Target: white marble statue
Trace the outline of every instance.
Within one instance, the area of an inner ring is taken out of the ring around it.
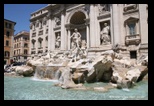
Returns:
[[[104,23],[104,27],[100,33],[101,46],[103,44],[110,44],[110,40],[109,31],[110,29],[108,25],[106,24],[108,23]]]
[[[59,26],[61,23],[61,21],[59,17],[55,17],[55,27]]]
[[[81,34],[78,32],[77,28],[74,29],[75,33],[74,31],[70,38],[72,38],[71,46],[73,46],[72,49],[74,46],[79,47],[80,47],[81,38]]]
[[[61,37],[60,37],[59,33],[58,33],[55,43],[55,48],[60,48]]]

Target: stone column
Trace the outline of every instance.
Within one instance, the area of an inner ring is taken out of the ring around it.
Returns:
[[[95,13],[94,11],[95,15],[94,14],[95,19],[95,27],[94,25],[95,29],[95,32],[94,30],[95,36],[94,34],[95,38],[95,43],[97,48],[100,44],[100,37],[99,33],[100,35],[99,28],[99,23],[97,19],[98,14],[99,16],[98,7],[96,5],[94,9]]]
[[[65,23],[65,18],[64,20],[65,16],[64,18],[64,12],[62,10],[61,17],[61,50],[65,50],[66,49],[65,46],[66,48],[66,44],[65,41],[66,43],[65,38],[65,25],[64,27]]]
[[[51,42],[49,42],[51,46],[51,51],[54,51],[55,49],[55,34],[53,29],[54,27],[54,17],[52,15],[51,22],[51,27],[52,25],[51,30]]]
[[[28,48],[29,46],[28,54],[31,55],[31,49],[33,48],[32,41],[32,29],[30,29],[30,34],[29,39],[29,43]]]
[[[43,40],[42,45],[43,49],[43,53],[45,53],[46,47],[46,30],[45,26],[42,25],[43,33]],[[42,24],[43,24],[43,23],[42,22]]]
[[[118,4],[112,4],[112,9],[113,7],[112,12],[112,14],[113,18],[112,16],[113,26],[113,40],[114,38],[113,42],[114,40],[113,44],[117,44],[118,43],[119,45],[121,37],[120,34],[119,25],[120,27],[119,22],[119,16],[118,12],[119,14]]]
[[[86,40],[87,44],[87,48],[89,48],[89,40],[90,42],[89,37],[89,24],[88,26],[87,24],[86,29],[87,41]]]
[[[113,33],[113,21],[112,16],[113,18],[112,10],[113,12],[112,8],[112,4],[110,4],[110,12],[111,16],[110,23],[110,30],[111,40],[111,44],[114,44],[113,38],[114,40]]]
[[[140,29],[141,39],[141,43],[144,44],[148,43],[148,30],[147,17],[146,4],[139,4],[139,13],[140,21],[139,19],[140,23]]]
[[[95,34],[96,36],[95,29],[96,29],[95,26],[95,8],[94,4],[91,4],[90,7],[90,47],[96,47],[96,37]]]
[[[49,20],[49,27],[48,31],[49,29],[48,42],[48,50],[49,50],[53,51],[55,48],[55,35],[53,30],[54,24],[53,26],[54,22],[53,17],[50,17]]]
[[[51,39],[52,41],[51,37],[52,29],[51,18],[49,18],[48,23],[48,28],[49,26],[48,31],[48,51],[51,50]]]
[[[120,37],[121,41],[122,42],[118,42],[122,45],[125,45],[125,36],[124,31],[125,29],[123,19],[123,10],[124,12],[123,7],[124,9],[123,4],[118,4],[119,6],[119,10],[120,8],[119,12],[120,24],[119,22],[120,26],[120,31],[121,39]]]
[[[67,30],[68,34],[67,32],[68,36],[68,50],[70,50],[70,29]]]

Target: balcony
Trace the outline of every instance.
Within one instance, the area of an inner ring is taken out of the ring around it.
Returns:
[[[33,32],[32,37],[36,37],[36,33],[34,33]]]
[[[141,41],[141,39],[139,34],[135,34],[137,35],[129,35],[125,37],[125,43],[127,46],[130,45],[135,45],[133,44],[138,45]]]
[[[36,48],[31,48],[31,50],[36,50]]]
[[[38,49],[43,49],[43,47],[39,47]]]

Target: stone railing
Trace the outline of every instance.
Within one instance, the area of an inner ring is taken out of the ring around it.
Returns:
[[[36,33],[34,33],[33,32],[32,37],[36,37]]]
[[[40,32],[39,30],[39,35],[43,35],[43,30],[41,30]]]
[[[43,47],[38,47],[38,49],[43,49]]]
[[[124,8],[124,12],[126,12],[132,10],[136,10],[137,8],[137,4],[125,4]]]
[[[136,35],[129,35],[125,37],[125,41],[126,45],[130,45],[134,44],[138,45],[141,41],[141,39],[139,34],[134,34]]]

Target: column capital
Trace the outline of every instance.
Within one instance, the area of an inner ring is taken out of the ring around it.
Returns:
[[[86,19],[85,20],[85,25],[89,25],[90,23],[90,19],[88,18]]]

